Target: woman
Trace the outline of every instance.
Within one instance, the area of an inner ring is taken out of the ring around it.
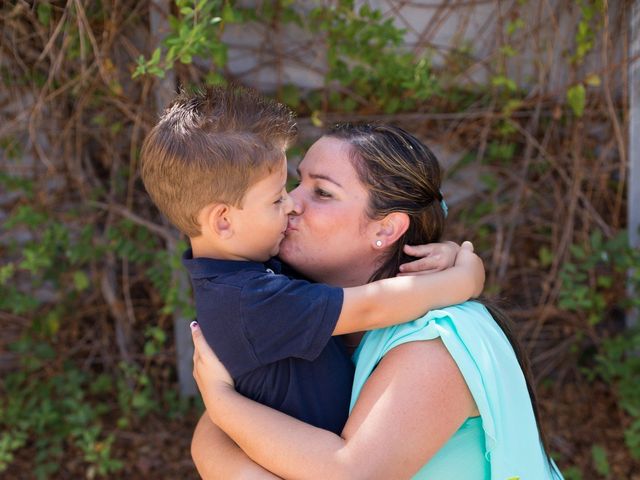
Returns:
[[[341,436],[316,428],[240,396],[195,327],[194,373],[210,416],[256,464],[252,464],[205,419],[195,434],[192,452],[202,474],[211,466],[204,451],[219,448],[239,472],[268,476],[270,471],[283,478],[406,478],[455,479],[562,478],[545,451],[537,425],[536,403],[510,341],[504,320],[475,301],[429,313],[412,323],[366,333],[354,357],[356,368],[350,416]],[[300,165],[301,183],[291,194],[297,206],[280,251],[281,258],[311,279],[339,286],[357,285],[398,274],[400,264],[408,259],[402,245],[438,241],[444,227],[445,212],[441,206],[439,165],[431,152],[414,137],[399,128],[380,126],[343,127],[315,142]],[[364,225],[374,220],[389,223],[380,255],[357,265],[349,264],[355,252],[366,250],[375,239],[368,238]]]

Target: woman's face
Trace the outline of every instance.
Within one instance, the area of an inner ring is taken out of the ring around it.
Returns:
[[[319,282],[345,287],[365,284],[376,269],[378,254],[374,246],[377,224],[366,215],[368,192],[360,181],[349,157],[349,144],[342,140],[330,137],[323,137],[312,145],[299,166],[300,184],[290,194],[294,202],[294,211],[290,216],[285,238],[280,247],[280,258],[308,277]]]

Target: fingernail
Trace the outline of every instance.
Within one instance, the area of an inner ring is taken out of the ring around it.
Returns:
[[[193,330],[197,328],[198,326],[198,322],[196,321],[192,321],[190,324],[190,328]]]

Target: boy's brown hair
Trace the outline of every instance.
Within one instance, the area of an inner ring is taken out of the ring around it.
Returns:
[[[215,201],[241,207],[244,196],[249,187],[275,169],[283,159],[285,150],[295,138],[296,130],[293,113],[288,107],[248,89],[239,87],[215,87],[193,93],[182,92],[167,109],[159,121],[146,137],[141,150],[141,176],[146,189],[156,205],[178,229],[191,238],[202,233],[196,217],[203,207]]]

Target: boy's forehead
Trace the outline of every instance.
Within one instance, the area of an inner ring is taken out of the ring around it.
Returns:
[[[276,172],[280,174],[284,174],[285,178],[286,177],[288,169],[288,162],[286,156],[283,151],[282,157],[276,165],[278,166],[274,169],[274,172]]]
[[[284,157],[277,163],[274,166],[262,176],[257,179],[253,186],[260,185],[264,189],[275,190],[279,190],[286,182],[288,172],[286,158]]]

